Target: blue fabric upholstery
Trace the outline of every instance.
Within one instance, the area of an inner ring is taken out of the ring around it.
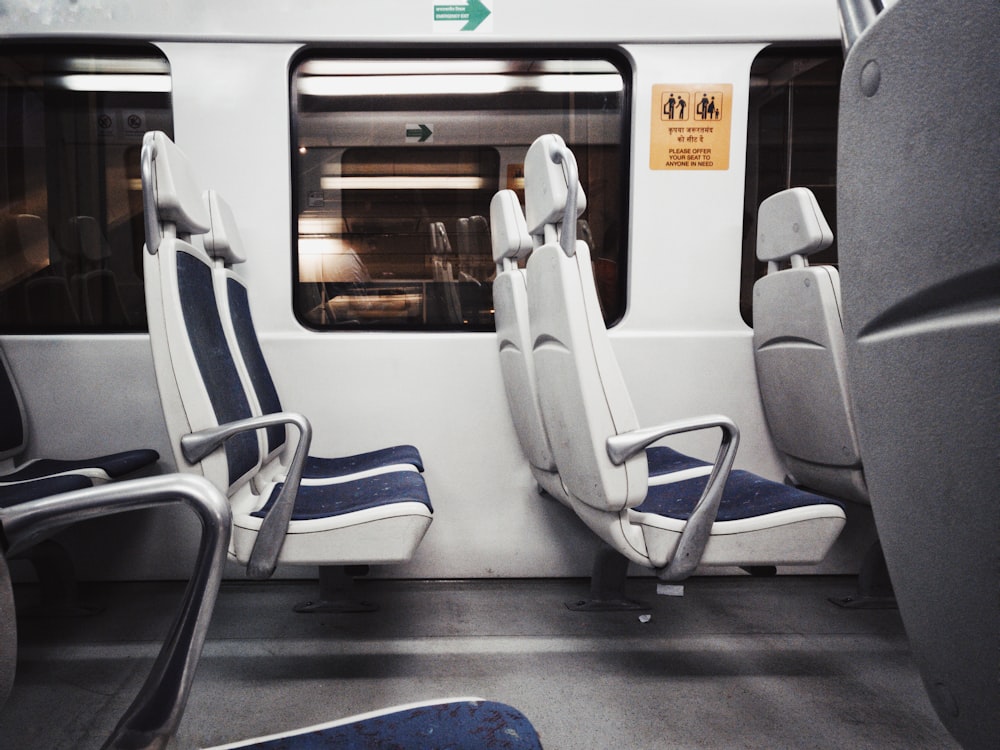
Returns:
[[[185,252],[177,252],[177,270],[180,301],[191,345],[219,424],[250,418],[252,414],[236,366],[231,357],[215,300],[211,267]],[[228,440],[224,446],[231,484],[252,470],[258,461],[260,452],[256,432],[249,431],[239,433]]]
[[[71,472],[80,472],[85,487],[103,479],[97,471],[106,474],[108,479],[116,479],[156,462],[159,458],[157,451],[150,449],[135,449],[94,457],[79,459],[55,459],[45,458],[29,461],[0,476],[0,483],[25,481]],[[0,427],[0,456],[13,459],[22,451],[27,440],[27,430],[16,384],[5,357],[0,351]],[[89,477],[82,472],[89,472]],[[57,488],[52,492],[62,491]]]
[[[15,471],[0,477],[0,482],[12,482],[39,478],[69,472],[91,469],[101,469],[112,479],[116,479],[151,464],[155,463],[159,457],[157,451],[150,449],[135,449],[94,458],[80,459],[41,459],[31,462]]]
[[[422,472],[424,467],[419,451],[413,445],[399,445],[376,450],[361,454],[336,458],[307,457],[303,474],[303,478],[317,478],[346,475],[379,468],[385,466],[410,464]]]
[[[248,371],[259,403],[263,413],[274,413],[282,411],[281,402],[256,335],[249,305],[247,290],[243,285],[231,278],[226,281],[231,318],[244,361]],[[267,438],[267,453],[270,454],[285,442],[285,430],[283,426],[274,426],[266,430]]]
[[[726,484],[716,521],[728,521],[751,518],[788,509],[820,504],[835,504],[842,508],[842,503],[767,479],[743,470],[734,470]],[[697,502],[708,478],[699,477],[694,479],[663,485],[651,485],[643,503],[635,508],[636,511],[660,515],[686,521]]]
[[[667,447],[656,446],[646,450],[646,454],[648,466],[648,472],[650,477],[667,474],[686,469],[711,465],[707,462],[687,456]]]
[[[360,479],[321,485],[300,485],[291,520],[305,520],[329,517],[401,502],[419,502],[432,509],[425,482],[419,473],[412,471],[400,471],[374,475]],[[270,509],[282,486],[278,484],[273,489],[266,504],[251,516],[264,517]]]
[[[262,412],[266,414],[283,411],[282,404],[259,343],[252,317],[246,287],[234,278],[228,278],[226,283],[231,319],[243,359],[249,373]],[[396,464],[411,464],[420,471],[424,469],[421,457],[417,448],[411,445],[399,445],[357,455],[333,458],[308,457],[302,475],[304,479],[318,479],[331,478]],[[267,429],[267,454],[271,453],[285,442],[285,431],[281,426]]]
[[[469,750],[476,748],[495,750],[536,750],[542,747],[538,733],[522,713],[509,705],[491,701],[469,701],[444,703],[415,707],[284,737],[268,739],[237,746],[262,750],[369,750],[434,748],[438,750]]]
[[[0,507],[7,507],[56,494],[90,487],[92,483],[86,476],[70,474],[7,485],[0,485]]]

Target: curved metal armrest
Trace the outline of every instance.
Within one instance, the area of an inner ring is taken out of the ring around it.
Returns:
[[[266,579],[272,575],[289,525],[305,462],[310,448],[312,435],[311,423],[302,415],[292,412],[280,412],[232,422],[186,435],[181,438],[181,451],[187,461],[195,463],[214,451],[233,435],[249,430],[256,430],[279,424],[295,424],[299,430],[299,437],[280,492],[270,510],[264,518],[256,538],[247,568],[247,576],[254,579]]]
[[[202,532],[194,571],[176,618],[145,683],[103,747],[142,750],[166,747],[179,722],[186,703],[205,638],[221,580],[231,532],[231,511],[226,499],[206,478],[190,475],[163,475],[112,483],[61,494],[0,509],[0,525],[9,553],[17,551],[60,528],[85,519],[177,502],[187,504],[202,521]]]
[[[731,439],[734,455],[739,439],[739,430],[735,423],[727,417],[720,415],[710,415],[703,417],[699,417],[676,421],[648,428],[642,428],[609,437],[606,442],[608,456],[614,465],[620,465],[633,456],[638,454],[654,443],[669,435],[716,427],[720,427],[723,431],[724,440]]]
[[[673,557],[665,568],[657,571],[658,578],[663,581],[679,581],[691,575],[697,567],[704,552],[737,451],[739,440],[739,429],[733,421],[721,415],[682,420],[656,427],[637,430],[607,438],[607,452],[613,463],[619,465],[660,439],[673,434],[715,427],[719,427],[722,432],[722,440],[711,473],[701,496],[685,525]]]

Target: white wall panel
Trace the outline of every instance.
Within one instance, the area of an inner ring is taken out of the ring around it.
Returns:
[[[16,8],[0,20],[0,34],[10,33],[14,19],[24,32],[85,33],[114,24],[156,41],[171,63],[176,141],[195,163],[202,181],[226,196],[243,228],[253,312],[285,406],[308,414],[315,427],[314,453],[336,455],[404,441],[419,446],[436,518],[413,563],[381,571],[392,576],[438,577],[587,575],[596,540],[564,507],[538,497],[510,423],[492,334],[309,332],[293,318],[291,299],[292,240],[288,72],[299,41],[253,43],[252,39],[418,39],[435,41],[424,2],[352,4],[349,17],[334,3],[305,0],[286,4],[249,0],[240,3],[190,2],[155,5],[80,0],[75,4],[34,2],[35,14]],[[743,439],[738,465],[781,478],[757,394],[749,331],[738,313],[748,70],[762,39],[836,39],[836,16],[833,2],[780,0],[765,14],[742,2],[608,4],[577,13],[578,4],[494,0],[495,21],[490,39],[637,41],[686,34],[748,40],[731,46],[630,44],[625,49],[634,61],[628,313],[611,335],[643,425],[706,413],[727,413],[741,424]],[[146,337],[9,337],[3,341],[33,412],[36,452],[73,454],[151,444],[169,457]],[[729,170],[711,172],[657,171],[649,168],[651,86],[686,81],[732,83],[734,94]],[[91,561],[89,569],[102,576],[115,569],[136,577],[181,576],[192,542],[190,521],[170,513],[134,522],[138,534],[128,548]],[[714,454],[715,435],[681,439],[674,445],[707,458]],[[209,45],[195,40],[215,34],[240,41]],[[88,428],[66,430],[66,419],[77,419]],[[137,558],[131,566],[121,565],[121,556]]]

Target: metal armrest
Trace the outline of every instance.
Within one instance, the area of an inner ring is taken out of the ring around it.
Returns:
[[[34,541],[75,522],[105,515],[177,502],[187,504],[202,521],[202,532],[194,571],[174,622],[145,683],[103,747],[142,750],[166,747],[181,718],[204,642],[221,580],[231,532],[231,510],[225,497],[206,478],[190,475],[161,475],[86,488],[0,509],[0,529],[8,554],[32,545]],[[6,567],[0,555],[0,573],[6,582]],[[4,614],[13,619],[14,611]]]
[[[733,421],[721,415],[713,415],[706,417],[687,419],[655,427],[636,430],[607,438],[607,452],[613,464],[619,465],[660,439],[669,435],[709,428],[718,427],[723,432],[720,446],[711,473],[700,498],[686,523],[674,554],[667,566],[657,571],[658,578],[662,581],[679,581],[691,575],[697,567],[704,552],[737,451],[739,440],[739,429]]]
[[[303,415],[292,412],[280,412],[241,420],[187,434],[181,438],[181,451],[187,461],[195,463],[217,449],[230,437],[248,430],[256,430],[280,424],[295,424],[299,430],[299,437],[280,492],[270,510],[262,521],[247,567],[247,576],[254,579],[267,579],[273,574],[287,531],[312,438],[311,424]]]

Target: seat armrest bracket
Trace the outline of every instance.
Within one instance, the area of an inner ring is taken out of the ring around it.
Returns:
[[[716,427],[722,430],[722,439],[711,473],[701,496],[686,523],[673,556],[668,564],[656,572],[659,580],[665,582],[680,581],[690,576],[698,566],[711,533],[711,529],[717,515],[723,492],[736,456],[739,440],[738,426],[729,418],[719,415],[713,415],[674,422],[659,426],[637,430],[608,438],[606,445],[609,457],[614,464],[620,465],[662,438],[674,434]]]
[[[261,429],[280,424],[293,424],[299,429],[299,437],[281,489],[276,500],[263,520],[255,541],[247,568],[248,577],[258,580],[269,578],[273,574],[290,521],[299,487],[305,462],[309,452],[312,436],[311,424],[303,415],[292,412],[280,412],[236,421],[188,434],[181,438],[181,452],[190,463],[197,462],[218,448],[229,438],[244,431]]]
[[[76,522],[122,512],[177,503],[185,504],[200,518],[202,529],[194,571],[173,624],[145,683],[103,748],[143,750],[166,747],[180,720],[189,694],[222,577],[231,530],[231,510],[224,496],[203,477],[188,475],[161,475],[86,488],[0,509],[0,527],[12,553],[29,546],[40,537]],[[13,617],[14,612],[2,612],[3,616]],[[4,575],[5,566],[0,565],[0,575]]]

